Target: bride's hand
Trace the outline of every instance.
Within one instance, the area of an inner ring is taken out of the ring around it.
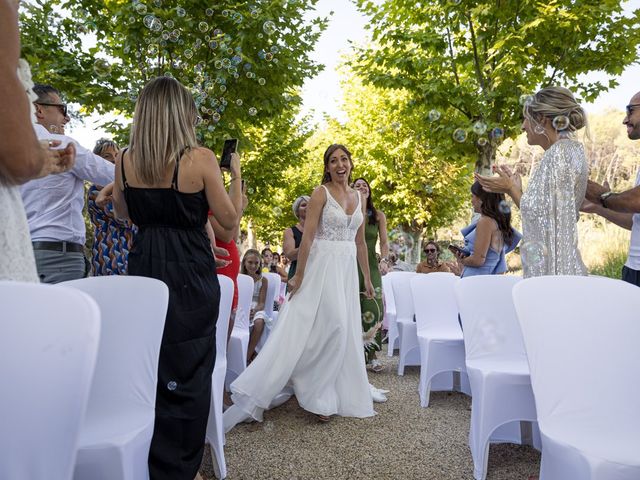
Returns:
[[[303,278],[299,275],[296,273],[288,282],[290,297],[289,295],[289,299],[291,299],[297,291],[302,283]]]

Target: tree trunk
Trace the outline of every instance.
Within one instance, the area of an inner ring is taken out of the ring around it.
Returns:
[[[496,152],[497,148],[497,144],[493,141],[487,141],[486,145],[480,145],[476,143],[478,151],[476,162],[476,166],[475,171],[483,175],[491,175],[492,171],[492,167],[495,161]]]

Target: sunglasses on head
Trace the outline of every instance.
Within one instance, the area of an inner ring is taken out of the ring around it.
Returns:
[[[67,117],[68,111],[67,104],[63,103],[57,104],[59,103],[57,103],[33,102],[36,103],[34,104],[45,106],[53,106],[58,107],[63,115],[63,116]]]
[[[625,107],[625,108],[627,116],[633,115],[632,114],[632,113],[635,107],[640,107],[640,104],[630,104]]]

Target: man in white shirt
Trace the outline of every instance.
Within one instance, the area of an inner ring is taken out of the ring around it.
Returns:
[[[619,193],[611,192],[608,185],[600,185],[595,182],[589,181],[586,197],[588,201],[583,206],[582,211],[598,214],[619,226],[632,231],[628,257],[622,272],[622,279],[630,283],[640,286],[640,169],[636,177],[635,188]],[[630,103],[626,107],[626,115],[622,123],[627,127],[628,138],[632,140],[640,140],[640,91],[632,97]]]
[[[82,212],[85,200],[84,189],[84,181],[86,180],[98,185],[106,185],[114,180],[114,165],[81,146],[71,138],[64,135],[64,128],[69,121],[66,104],[62,102],[58,91],[50,86],[36,85],[33,89],[39,98],[35,101],[37,123],[34,127],[39,140],[59,140],[63,147],[71,142],[76,143],[76,159],[74,167],[66,173],[30,181],[21,186],[21,193],[26,213],[40,281],[47,283],[55,283],[84,277],[86,273],[84,250],[86,230]]]

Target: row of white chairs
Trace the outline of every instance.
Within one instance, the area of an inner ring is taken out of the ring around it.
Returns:
[[[0,326],[0,376],[5,384],[0,402],[0,479],[33,480],[46,478],[84,480],[145,480],[149,478],[148,455],[154,424],[158,359],[168,303],[168,289],[164,283],[150,278],[130,276],[90,277],[55,285],[0,282],[0,303],[4,306]],[[233,293],[233,283],[229,278],[219,275],[221,297],[216,336],[216,361],[213,373],[211,408],[207,430],[207,440],[211,445],[216,477],[226,478],[222,424],[222,398],[227,367],[226,340]]]
[[[420,399],[423,407],[428,405],[429,386],[437,374],[445,370],[465,370],[473,393],[469,443],[474,464],[474,478],[482,480],[486,477],[490,442],[521,443],[520,422],[533,422],[530,442],[543,453],[540,476],[542,480],[571,478],[628,480],[640,478],[640,411],[637,407],[640,366],[640,324],[637,319],[640,303],[640,290],[621,281],[589,277],[543,277],[524,281],[514,276],[480,276],[460,280],[448,274],[414,274],[395,273],[387,275],[385,290],[388,312],[391,305],[390,329],[396,315],[401,367],[414,362],[416,349],[421,353]],[[459,312],[464,331],[463,351],[457,317]],[[394,346],[390,335],[389,348]]]

